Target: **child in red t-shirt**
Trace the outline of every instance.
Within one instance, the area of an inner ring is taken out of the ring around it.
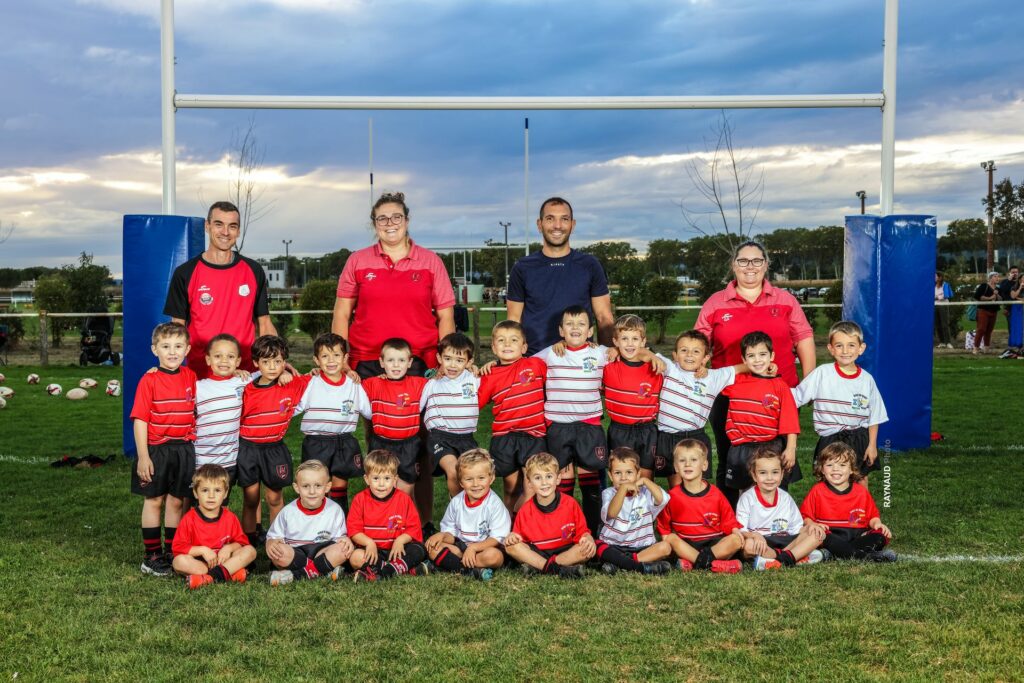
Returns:
[[[801,506],[805,525],[816,538],[822,541],[822,549],[837,559],[857,559],[881,562],[894,562],[898,558],[893,551],[886,548],[892,537],[891,530],[881,521],[879,511],[868,489],[858,482],[864,477],[857,465],[857,454],[851,446],[842,442],[833,442],[824,448],[815,463],[814,474],[819,481],[810,489]]]
[[[423,540],[420,518],[411,497],[397,488],[399,465],[397,456],[390,451],[379,449],[368,452],[363,462],[364,477],[367,487],[353,498],[347,519],[348,533],[355,547],[349,559],[351,567],[356,570],[355,581],[371,581],[390,578],[403,574],[425,574],[430,570],[425,563],[427,555]]]
[[[526,574],[541,573],[556,574],[563,578],[583,578],[584,564],[596,554],[596,545],[579,505],[572,497],[562,494],[557,487],[560,475],[560,468],[557,459],[549,453],[537,453],[525,462],[524,472],[535,493],[518,511],[510,534],[504,540],[507,554],[522,565]]]
[[[215,582],[244,582],[247,577],[246,567],[256,559],[256,551],[242,530],[239,520],[224,504],[230,490],[230,476],[226,469],[218,465],[208,464],[200,467],[193,477],[192,496],[197,504],[182,518],[172,545],[174,556],[172,566],[176,572],[185,576],[187,585],[191,590]]]

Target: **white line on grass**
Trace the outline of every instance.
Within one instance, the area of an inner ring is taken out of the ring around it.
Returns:
[[[993,452],[1012,451],[1024,451],[1024,444],[1011,444],[998,446],[973,444],[971,445],[960,445],[944,444],[939,442],[932,445],[932,448],[939,449],[947,449],[959,451]]]
[[[993,563],[997,564],[1004,563],[1017,563],[1024,562],[1024,556],[1004,555],[983,555],[979,556],[965,555],[924,556],[909,554],[899,554],[899,561],[930,563]]]
[[[9,462],[19,464],[36,465],[43,464],[47,464],[51,461],[47,458],[37,457],[27,457],[4,454],[0,454],[0,462]]]

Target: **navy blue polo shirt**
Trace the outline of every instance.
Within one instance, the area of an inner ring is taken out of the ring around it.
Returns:
[[[511,271],[507,296],[508,300],[523,303],[522,323],[528,344],[528,354],[532,355],[560,340],[558,329],[564,309],[573,305],[583,306],[594,318],[590,299],[609,294],[607,279],[599,261],[594,256],[571,249],[568,255],[558,258],[551,258],[538,251],[518,260]]]

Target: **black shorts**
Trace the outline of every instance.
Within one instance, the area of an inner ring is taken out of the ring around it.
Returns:
[[[349,433],[328,436],[320,435],[306,435],[302,443],[301,462],[316,460],[322,462],[328,469],[331,476],[347,480],[363,475],[361,447],[353,434]]]
[[[704,429],[699,429],[681,432],[658,431],[657,444],[653,470],[656,476],[670,476],[676,474],[673,464],[674,451],[676,444],[685,439],[693,439],[702,442],[708,450],[708,466],[701,477],[706,480],[710,480],[711,442]],[[640,464],[643,466],[643,459]]]
[[[436,429],[428,430],[427,443],[427,449],[431,457],[432,469],[436,477],[443,475],[443,471],[439,471],[439,465],[442,458],[447,455],[452,455],[457,458],[466,451],[477,448],[477,444],[472,433],[466,434],[456,434]]]
[[[399,459],[398,475],[400,480],[408,484],[416,483],[419,473],[419,465],[417,461],[420,450],[421,442],[419,435],[399,440],[388,439],[371,432],[368,437],[368,450],[384,449],[392,453]]]
[[[169,495],[178,498],[191,497],[192,476],[195,470],[195,454],[193,441],[173,440],[157,445],[150,445],[148,449],[153,465],[153,474],[149,484],[143,484],[139,479],[136,467],[132,467],[131,478],[131,493],[151,498]]]
[[[546,560],[570,550],[576,544],[569,544],[561,546],[557,548],[545,550],[540,549],[535,545],[531,543],[527,543],[528,547]]]
[[[652,421],[628,425],[612,421],[609,426],[607,434],[607,444],[609,453],[616,448],[627,447],[635,451],[640,456],[640,467],[653,470],[654,466],[658,435],[656,422]]]
[[[291,453],[283,441],[264,443],[256,443],[240,438],[237,466],[239,485],[244,488],[257,484],[262,484],[272,490],[278,491],[292,484],[293,478]]]
[[[229,466],[220,465],[228,473],[229,481],[229,488],[235,486],[237,482],[237,463]],[[195,467],[195,472],[204,465],[197,463]],[[203,463],[206,464],[216,464],[214,463]]]
[[[845,430],[829,436],[820,436],[815,449],[814,460],[816,462],[822,450],[831,443],[842,442],[850,446],[856,452],[856,460],[860,473],[864,476],[881,469],[880,458],[876,457],[874,463],[868,465],[864,456],[869,443],[868,428],[861,427],[851,430]]]
[[[589,470],[598,471],[607,469],[607,443],[602,426],[581,422],[574,423],[552,423],[548,426],[546,438],[549,451],[557,460],[560,468],[564,468],[570,464],[574,464]]]
[[[720,535],[702,540],[693,540],[681,539],[686,543],[695,549],[699,552],[705,548],[710,548],[712,547],[721,541],[727,536],[724,535]]]
[[[325,542],[319,542],[301,545],[293,548],[297,554],[300,552],[310,559],[314,559],[321,550],[334,544],[334,541],[327,541]]]
[[[497,476],[504,477],[511,475],[523,467],[530,456],[547,450],[545,437],[538,437],[522,432],[511,432],[503,435],[493,437],[490,444],[490,453],[495,462]]]
[[[777,550],[784,549],[797,539],[797,535],[782,533],[765,535],[764,538],[770,548]]]
[[[730,445],[726,460],[726,467],[724,483],[727,487],[738,490],[743,490],[751,486],[753,482],[749,472],[748,465],[751,455],[756,448],[767,445],[775,447],[780,454],[785,450],[786,440],[782,435],[769,441],[734,445]],[[795,462],[793,468],[784,474],[783,481],[783,487],[800,480],[802,476],[798,462]]]
[[[597,558],[601,558],[602,554],[606,549],[611,548],[629,556],[639,553],[651,546],[633,547],[614,545],[605,543],[599,540],[596,544],[597,549],[596,556]]]

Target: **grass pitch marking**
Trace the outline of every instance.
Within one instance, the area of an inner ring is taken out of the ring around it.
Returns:
[[[960,555],[926,556],[911,554],[901,554],[899,556],[899,561],[927,563],[987,563],[996,564],[1017,563],[1024,562],[1024,556],[1016,555]]]

